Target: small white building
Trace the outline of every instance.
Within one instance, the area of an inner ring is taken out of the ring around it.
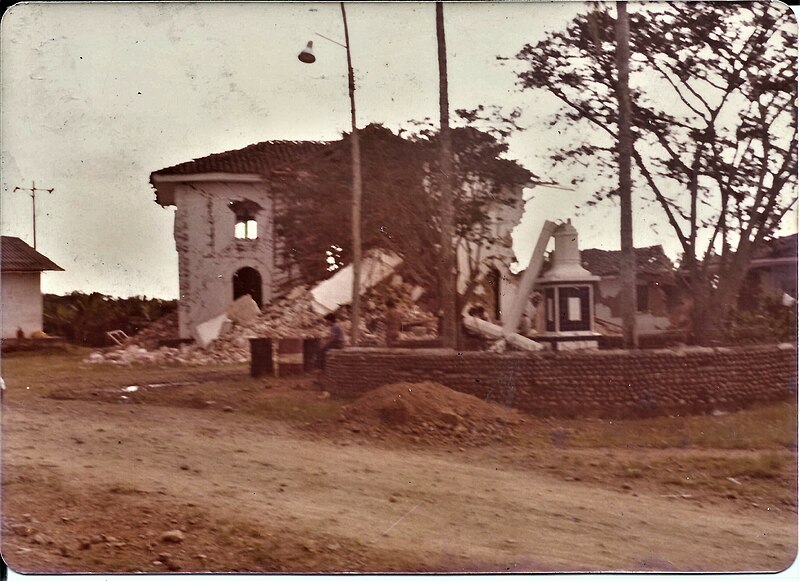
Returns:
[[[20,329],[26,337],[43,329],[43,299],[40,286],[41,271],[63,271],[63,269],[41,254],[17,237],[2,236],[0,242],[0,318],[2,330],[2,338],[16,338]]]

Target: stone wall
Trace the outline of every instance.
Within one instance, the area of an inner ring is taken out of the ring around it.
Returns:
[[[784,401],[797,396],[797,352],[795,346],[784,344],[779,346],[724,348],[684,348],[680,350],[602,351],[493,354],[485,352],[466,352],[459,354],[448,350],[354,349],[329,352],[324,379],[325,388],[335,397],[353,398],[380,385],[403,381],[435,381],[462,392],[516,407],[534,415],[561,417],[588,416],[611,417],[641,417],[658,415],[707,413],[711,411],[741,409],[757,403]]]

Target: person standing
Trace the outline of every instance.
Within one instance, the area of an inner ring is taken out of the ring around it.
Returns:
[[[334,349],[341,349],[344,345],[344,333],[341,327],[337,321],[337,316],[333,313],[328,313],[324,318],[329,328],[329,334],[327,339],[324,344],[320,347],[318,354],[318,366],[320,370],[324,370],[325,366],[325,360],[327,351]]]
[[[396,308],[396,302],[392,299],[387,299],[385,303],[387,310],[385,320],[385,325],[386,329],[385,333],[386,337],[386,343],[389,348],[398,344],[402,323],[400,315]]]

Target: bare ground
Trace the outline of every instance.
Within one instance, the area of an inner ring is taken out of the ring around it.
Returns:
[[[465,437],[435,438],[418,431],[370,429],[341,420],[342,404],[325,398],[309,380],[250,380],[244,368],[100,368],[81,365],[79,356],[6,358],[3,371],[8,387],[3,408],[3,556],[13,569],[26,572],[229,571],[766,571],[783,569],[795,559],[797,543],[796,406],[787,404],[715,418],[674,418],[628,422],[527,420],[512,433],[499,432],[488,444]],[[127,384],[173,383],[124,393]],[[169,530],[181,530],[183,539],[173,543],[161,537]]]

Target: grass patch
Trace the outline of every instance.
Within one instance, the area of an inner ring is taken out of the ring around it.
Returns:
[[[242,411],[271,419],[284,421],[299,422],[329,421],[338,418],[341,412],[342,404],[334,400],[327,399],[323,400],[317,399],[312,394],[301,399],[295,394],[277,394],[270,397],[256,401],[242,409]]]
[[[797,408],[794,402],[759,407],[718,416],[666,417],[636,420],[607,420],[603,421],[565,420],[562,424],[572,432],[566,443],[566,447],[589,448],[601,447],[616,448],[693,448],[741,450],[752,449],[797,448]]]
[[[754,457],[749,457],[732,460],[727,464],[732,476],[745,476],[753,478],[761,478],[768,479],[780,477],[783,471],[786,462],[785,458],[775,453],[761,453]]]

